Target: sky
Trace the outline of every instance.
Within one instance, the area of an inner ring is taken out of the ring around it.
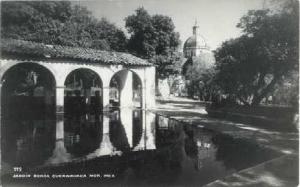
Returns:
[[[207,43],[211,48],[213,50],[222,44],[223,41],[237,37],[241,34],[241,29],[235,28],[240,18],[248,12],[248,10],[255,9],[262,9],[265,4],[265,0],[99,0],[97,1],[73,1],[74,4],[85,6],[91,11],[96,18],[106,17],[109,21],[113,23],[124,31],[126,31],[124,18],[135,13],[133,12],[139,7],[144,7],[151,15],[156,14],[162,14],[171,17],[175,25],[175,31],[179,32],[182,45],[186,39],[192,35],[192,27],[195,23],[196,19],[199,26],[200,33],[205,39]]]

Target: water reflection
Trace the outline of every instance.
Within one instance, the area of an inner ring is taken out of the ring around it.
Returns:
[[[243,168],[263,161],[272,157],[269,151],[261,148],[242,139],[235,139],[228,136],[204,129],[182,124],[176,121],[145,111],[126,108],[99,114],[89,114],[57,116],[55,120],[48,120],[18,119],[2,121],[2,166],[2,173],[7,173],[15,166],[21,166],[29,170],[37,168],[45,172],[69,172],[80,171],[101,173],[108,171],[116,174],[116,184],[133,185],[153,185],[157,184],[166,185],[200,185],[224,176]]]
[[[54,129],[50,121],[37,120],[13,120],[15,121],[10,121],[7,124],[6,121],[2,121],[1,141],[2,161],[15,164],[16,165],[32,166],[37,165],[43,163],[44,160],[50,156],[54,147],[54,141],[53,134],[50,133],[54,131]],[[36,154],[31,154],[34,152]]]
[[[87,158],[90,159],[101,156],[108,155],[112,156],[115,155],[122,155],[122,151],[119,151],[115,148],[110,140],[109,132],[110,132],[109,116],[108,115],[104,115],[103,118],[103,133],[101,142],[99,148],[98,148],[93,152],[87,155]]]

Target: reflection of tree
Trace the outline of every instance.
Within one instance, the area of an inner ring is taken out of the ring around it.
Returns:
[[[212,142],[212,137],[210,132],[206,132],[205,130],[196,129],[190,128],[192,129],[185,129],[186,136],[185,141],[185,151],[187,155],[191,158],[195,160],[195,166],[197,170],[200,170],[203,165],[204,164],[206,159],[210,159],[214,158],[215,152],[215,147]]]
[[[52,122],[39,120],[21,120],[23,121],[15,120],[8,120],[6,121],[2,121],[1,143],[2,157],[2,161],[10,164],[14,166],[18,165],[25,166],[36,166],[43,163],[45,160],[51,156],[54,145],[53,133],[54,131]]]
[[[182,171],[183,151],[182,149],[183,145],[183,136],[177,141],[172,143],[169,147],[165,148],[161,148],[156,151],[155,154],[149,154],[145,155],[143,160],[136,161],[131,165],[134,170],[136,176],[144,181],[148,184],[158,184],[163,185],[164,183],[169,184],[171,183],[176,184],[176,178],[180,176]]]
[[[216,157],[216,159],[223,162],[226,168],[231,169],[231,168],[238,169],[242,169],[263,161],[270,159],[270,151],[266,149],[261,148],[259,145],[253,142],[248,141],[244,139],[238,138],[235,139],[227,135],[217,134],[213,137],[212,141],[217,148]]]
[[[157,118],[158,122],[164,122],[158,126],[157,125],[156,136],[156,146],[158,147],[162,147],[167,146],[171,143],[176,142],[180,140],[181,137],[182,139],[183,134],[182,130],[182,126],[175,121],[173,120],[162,120],[164,118],[158,117]],[[167,121],[168,124],[163,123]]]

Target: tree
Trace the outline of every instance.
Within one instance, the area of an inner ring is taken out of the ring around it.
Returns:
[[[241,18],[240,22],[237,26],[242,29],[243,33],[241,37],[224,42],[220,48],[215,53],[217,64],[217,70],[216,81],[224,93],[244,104],[249,105],[257,105],[273,91],[275,87],[279,84],[295,70],[298,68],[298,61],[299,53],[298,44],[299,40],[298,32],[299,20],[298,16],[299,14],[298,5],[287,7],[279,12],[274,13],[269,10],[250,10],[247,15]],[[291,2],[298,3],[292,0]]]
[[[215,91],[214,88],[214,79],[215,71],[214,66],[215,60],[210,52],[206,54],[201,54],[200,56],[191,58],[187,60],[183,67],[183,74],[184,74],[187,81],[187,90],[189,97],[193,98],[195,94],[196,95],[200,98],[199,99],[207,101],[211,99]]]
[[[134,12],[136,13],[125,18],[125,25],[130,35],[131,35],[128,44],[129,51],[134,54],[142,58],[150,59],[150,61],[158,66],[158,76],[165,76],[164,72],[167,65],[173,64],[176,59],[178,59],[178,54],[176,50],[180,43],[179,37],[179,33],[175,32],[175,27],[173,22],[171,18],[167,16],[161,15],[155,15],[151,16],[144,8],[139,8]]]
[[[124,51],[126,46],[126,38],[124,32],[105,19],[98,20],[92,16],[92,14],[85,8],[78,6],[73,6],[69,1],[28,1],[12,2],[6,1],[8,2],[1,2],[1,18],[2,24],[1,31],[2,37],[26,40],[31,41],[40,42],[48,44],[53,44],[73,46],[95,48],[95,49],[108,50]]]

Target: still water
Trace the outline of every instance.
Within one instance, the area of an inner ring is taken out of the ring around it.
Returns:
[[[153,113],[136,109],[118,109],[106,113],[96,114],[70,115],[47,117],[26,117],[10,119],[2,119],[1,140],[2,183],[7,184],[29,184],[36,183],[40,185],[65,184],[91,186],[97,185],[148,186],[155,186],[159,185],[168,186],[200,186],[237,171],[254,165],[274,157],[275,153],[243,139],[235,138],[196,126],[186,125]],[[14,174],[32,174],[27,178],[13,178]],[[63,174],[82,175],[71,179]],[[33,174],[40,174],[46,178],[33,178]]]

